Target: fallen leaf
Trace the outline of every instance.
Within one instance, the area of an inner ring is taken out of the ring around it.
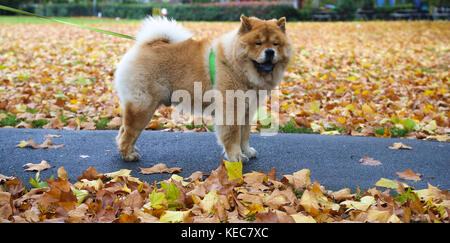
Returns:
[[[388,211],[373,209],[369,210],[368,211],[367,220],[368,222],[372,222],[387,223],[391,216],[391,213]]]
[[[199,205],[202,210],[204,214],[208,215],[212,213],[213,213],[214,207],[217,204],[218,200],[218,196],[216,191],[211,191],[207,194],[206,194],[202,201],[199,204]]]
[[[0,191],[0,219],[7,219],[12,215],[11,200],[10,202],[11,196],[12,195],[8,192],[4,192]]]
[[[146,174],[165,173],[169,173],[169,174],[173,173],[177,173],[181,171],[182,169],[178,167],[168,168],[166,164],[162,163],[159,163],[150,168],[141,168],[140,166],[140,172],[138,172],[142,174]]]
[[[320,211],[319,212],[320,208],[319,202],[316,197],[314,192],[312,192],[308,190],[306,190],[303,194],[300,200],[300,204],[305,210],[308,213],[313,217],[318,215]]]
[[[401,149],[412,150],[412,147],[406,145],[400,142],[396,143],[394,143],[393,146],[390,146],[387,148],[392,149]]]
[[[193,173],[192,172],[191,176],[188,177],[188,179],[191,179],[189,180],[194,181],[199,180],[203,178],[203,172],[199,171],[197,171]]]
[[[289,215],[294,219],[295,223],[316,223],[316,222],[312,216],[307,216],[301,213],[298,213],[294,214]]]
[[[43,160],[38,164],[26,163],[28,164],[23,165],[23,167],[29,167],[24,170],[26,171],[40,171],[45,170],[50,168],[50,166],[47,161]]]
[[[364,156],[363,158],[359,160],[360,163],[365,165],[372,166],[378,166],[382,165],[381,161],[379,161],[367,156]]]
[[[412,180],[417,181],[421,180],[421,174],[418,174],[414,172],[410,169],[408,169],[402,172],[395,172],[398,176],[399,178],[407,180]]]
[[[363,211],[366,211],[371,205],[376,203],[375,198],[372,196],[365,196],[361,198],[360,201],[348,200],[345,201],[340,203],[341,205],[345,205],[347,208],[351,209],[355,209]]]
[[[118,127],[122,125],[122,119],[120,117],[116,117],[112,119],[107,125],[109,128],[113,128]]]
[[[32,138],[27,141],[23,141],[23,140],[17,145],[16,146],[23,148],[28,146],[28,145],[35,149],[40,149],[53,148],[55,149],[62,148],[66,145],[63,144],[59,145],[53,145],[53,143],[51,140],[47,139],[40,145],[37,145]]]
[[[176,223],[183,222],[185,218],[189,215],[190,211],[170,211],[166,210],[168,211],[164,211],[160,218],[160,222],[171,223]]]
[[[375,186],[383,187],[387,188],[396,189],[398,187],[398,183],[400,182],[391,180],[385,178],[381,178],[380,180],[376,182]],[[403,183],[401,184],[405,187],[410,187],[407,184]]]
[[[26,141],[22,140],[23,141],[19,141],[21,142],[15,146],[22,148],[26,147],[29,143]]]
[[[243,166],[241,161],[237,162],[232,162],[224,160],[225,167],[227,172],[229,182],[239,179],[239,183],[243,181],[242,169],[243,167],[241,166]]]
[[[48,134],[43,137],[48,138],[57,138],[61,137],[61,135],[49,134]]]

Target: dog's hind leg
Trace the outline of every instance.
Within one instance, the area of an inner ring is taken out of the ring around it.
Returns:
[[[124,105],[122,125],[116,138],[116,140],[119,150],[122,154],[124,160],[129,161],[136,161],[140,159],[140,155],[135,147],[135,144],[138,138],[142,131],[146,126],[151,119],[154,113],[158,106],[158,102],[153,100],[146,106],[137,106],[129,102]]]

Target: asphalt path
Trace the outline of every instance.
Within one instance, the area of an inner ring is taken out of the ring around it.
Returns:
[[[312,181],[316,180],[330,190],[349,188],[355,193],[357,187],[364,189],[372,188],[380,178],[396,179],[419,189],[427,188],[427,182],[444,190],[450,189],[450,143],[417,140],[346,136],[333,136],[310,134],[279,134],[272,136],[262,136],[258,134],[251,134],[250,144],[259,152],[258,157],[244,164],[242,172],[261,171],[266,172],[275,167],[279,180],[283,174],[291,174],[304,168],[310,169]],[[52,167],[41,172],[41,178],[50,178],[53,173],[56,177],[58,167],[64,166],[72,183],[82,172],[91,166],[101,173],[113,172],[122,169],[132,169],[131,175],[151,183],[169,178],[171,174],[159,174],[145,175],[139,174],[139,167],[147,168],[161,162],[166,163],[168,167],[181,167],[180,176],[187,177],[197,170],[207,174],[218,167],[223,156],[221,147],[217,143],[214,133],[144,131],[137,142],[142,158],[137,162],[127,162],[123,160],[115,144],[115,137],[118,131],[105,130],[87,131],[47,130],[41,129],[16,129],[0,128],[0,174],[19,177],[29,187],[28,181],[36,172],[26,172],[22,166],[27,163],[38,163],[45,159]],[[46,134],[62,135],[58,138],[51,138],[54,144],[65,144],[65,147],[57,149],[46,149],[20,148],[16,146],[22,140],[33,139],[38,145],[43,142]],[[423,175],[422,180],[416,182],[399,179],[395,172],[405,171],[407,168]],[[381,166],[369,166],[361,164],[359,160],[366,155],[382,162]],[[410,150],[393,150],[387,148],[394,143],[399,141],[414,148]]]

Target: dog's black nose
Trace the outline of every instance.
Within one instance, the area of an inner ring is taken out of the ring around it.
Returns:
[[[275,53],[276,52],[272,49],[267,49],[266,48],[265,53],[266,60],[273,60]]]

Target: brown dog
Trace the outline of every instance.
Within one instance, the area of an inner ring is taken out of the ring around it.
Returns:
[[[195,97],[194,82],[201,85],[201,95],[210,90],[216,91],[216,95],[226,96],[228,91],[270,91],[279,83],[291,57],[291,43],[286,33],[285,18],[264,21],[253,17],[241,16],[241,23],[239,27],[212,42],[205,40],[194,40],[189,32],[180,25],[165,18],[149,18],[145,20],[142,28],[137,37],[137,43],[122,59],[115,74],[115,86],[120,98],[123,121],[116,141],[124,159],[128,161],[138,160],[140,156],[135,146],[136,141],[142,131],[151,119],[156,109],[163,104],[167,106],[174,104],[172,96],[176,90],[182,90],[188,93],[193,97],[191,105],[200,97]],[[216,109],[215,115],[220,117],[224,121],[230,119],[236,122],[216,124],[215,130],[219,142],[223,147],[227,158],[231,161],[245,161],[257,155],[256,150],[249,146],[250,122],[255,113],[255,109],[249,109],[249,101],[245,101],[245,123],[238,123],[239,109],[237,104],[227,105],[228,100],[215,98],[214,106],[226,107],[226,112],[218,114]]]

